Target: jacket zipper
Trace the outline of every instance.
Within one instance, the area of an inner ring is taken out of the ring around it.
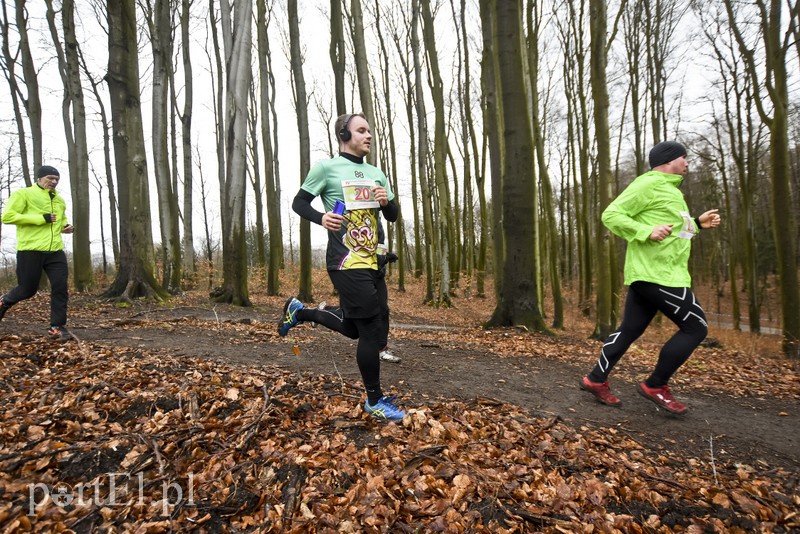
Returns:
[[[52,248],[54,241],[54,224],[51,220],[50,226],[51,232],[51,238],[49,247],[48,252],[52,252]],[[54,211],[54,207],[53,202],[55,194],[50,192],[47,193],[50,195],[50,203],[51,207],[50,211],[51,215]]]

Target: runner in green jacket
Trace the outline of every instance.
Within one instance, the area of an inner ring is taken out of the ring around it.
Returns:
[[[37,182],[29,187],[15,191],[9,198],[2,215],[2,223],[17,225],[17,260],[16,271],[19,285],[0,298],[0,321],[4,317],[9,308],[19,302],[33,296],[37,291],[42,272],[47,274],[51,287],[49,336],[69,340],[72,336],[66,328],[68,296],[68,266],[61,234],[72,234],[74,229],[66,220],[66,203],[56,190],[60,177],[58,170],[50,166],[43,166],[37,172]]]
[[[687,410],[686,406],[673,398],[667,382],[707,335],[707,324],[704,312],[691,289],[691,277],[688,270],[691,240],[702,229],[717,227],[721,221],[716,209],[707,211],[696,218],[692,217],[679,187],[688,168],[685,148],[678,143],[667,141],[655,145],[649,155],[651,171],[636,178],[603,212],[602,221],[615,234],[628,242],[624,270],[624,283],[629,286],[622,323],[617,331],[606,340],[597,363],[591,372],[581,380],[580,387],[591,393],[602,403],[612,406],[621,406],[621,401],[610,392],[607,376],[632,343],[642,335],[659,310],[679,327],[679,331],[662,347],[656,367],[649,378],[637,386],[640,394],[671,413],[680,414]]]

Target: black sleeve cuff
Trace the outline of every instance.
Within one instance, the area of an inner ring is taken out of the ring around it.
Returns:
[[[322,218],[324,214],[313,208],[310,203],[316,197],[304,190],[300,189],[293,201],[292,210],[303,218],[322,226]]]
[[[380,209],[385,219],[390,222],[396,222],[398,218],[399,214],[399,208],[393,199],[392,201],[388,201],[388,203]]]
[[[699,218],[696,217],[695,216],[694,221],[697,227],[698,231],[699,232],[702,228]]]
[[[43,214],[43,217],[46,223],[52,223],[51,216],[51,214]]]

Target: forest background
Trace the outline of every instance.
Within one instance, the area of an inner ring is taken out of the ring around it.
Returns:
[[[76,231],[71,244],[72,282],[77,291],[103,290],[110,298],[165,298],[184,289],[208,283],[214,300],[248,306],[250,288],[272,295],[294,293],[312,302],[312,245],[325,239],[290,213],[289,204],[312,162],[335,154],[332,123],[339,114],[363,110],[377,138],[370,161],[385,171],[402,203],[402,223],[388,226],[389,247],[400,254],[393,280],[402,291],[407,276],[424,277],[426,303],[446,307],[457,295],[495,290],[498,305],[486,324],[548,329],[543,312],[547,300],[551,327],[563,328],[563,291],[574,291],[581,311],[595,318],[595,337],[605,337],[614,327],[618,313],[623,245],[599,224],[600,212],[615,194],[647,168],[646,154],[652,144],[669,138],[683,142],[690,150],[691,172],[681,187],[694,214],[717,206],[726,224],[696,240],[691,269],[696,283],[713,288],[734,329],[762,330],[766,294],[777,293],[784,354],[799,357],[800,295],[797,276],[800,169],[800,124],[797,67],[800,63],[800,1],[690,2],[680,0],[611,2],[447,1],[378,2],[366,0],[214,2],[156,0],[8,2],[2,1],[3,128],[0,205],[44,163],[62,168],[61,190],[69,197]],[[6,226],[0,235],[5,286],[13,277],[13,230]],[[300,263],[299,287],[281,287],[278,275],[288,264]],[[96,270],[114,273],[109,287],[97,287]]]

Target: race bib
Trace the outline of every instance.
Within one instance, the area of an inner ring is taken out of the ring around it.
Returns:
[[[689,213],[685,211],[681,211],[680,214],[683,220],[683,223],[680,231],[677,237],[683,239],[692,239],[695,234],[695,228],[694,224],[693,219]]]
[[[343,180],[341,184],[344,196],[345,205],[348,211],[375,208],[379,207],[378,201],[373,198],[371,189],[375,184],[375,182],[367,179],[355,179],[351,180]]]

